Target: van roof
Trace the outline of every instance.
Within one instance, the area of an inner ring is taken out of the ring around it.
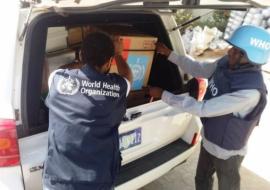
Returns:
[[[266,0],[249,0],[248,2],[245,0],[200,0],[190,1],[170,0],[42,0],[36,7],[48,7],[69,8],[73,8],[86,7],[98,9],[117,8],[125,6],[130,6],[128,7],[137,6],[141,6],[142,8],[146,6],[152,6],[154,7],[158,5],[158,7],[163,6],[167,8],[175,6],[179,6],[179,8],[182,6],[189,6],[198,8],[202,7],[206,8],[206,7],[210,8],[212,7],[233,5],[238,6],[246,6],[251,5],[257,7],[265,7],[270,6],[270,1]]]

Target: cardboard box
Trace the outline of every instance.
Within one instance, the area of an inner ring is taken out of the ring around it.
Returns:
[[[82,27],[75,27],[73,28],[68,28],[67,31],[68,31],[67,42],[68,46],[73,46],[81,43],[83,38],[82,33],[83,29],[82,31]]]
[[[127,62],[132,71],[133,75],[133,82],[131,88],[131,90],[140,90],[143,86],[147,86],[148,81],[152,64],[155,50],[155,44],[157,40],[157,38],[149,36],[121,36],[119,37],[123,39],[123,48],[124,50],[122,55],[123,57]],[[114,72],[117,73],[117,67],[115,61],[113,62],[110,72]]]

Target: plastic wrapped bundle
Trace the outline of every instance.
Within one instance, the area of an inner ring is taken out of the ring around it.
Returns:
[[[259,13],[256,14],[255,13],[252,19],[251,25],[257,26],[261,26],[263,19],[263,15]]]
[[[268,18],[266,22],[268,27],[270,27],[270,18]]]
[[[216,27],[212,28],[208,28],[206,25],[202,31],[202,28],[198,26],[194,28],[193,33],[193,37],[191,43],[190,55],[195,56],[201,55],[206,49],[208,49],[210,44],[216,36],[221,35],[218,33],[218,29]]]
[[[265,18],[270,18],[270,8],[265,8],[267,9],[262,10],[262,14],[264,17]]]
[[[264,9],[256,8],[251,8],[246,15],[244,20],[243,25],[250,25],[261,26],[264,16],[262,14],[262,10]]]
[[[246,11],[231,11],[229,20],[228,21],[224,34],[224,37],[225,39],[229,38],[229,37],[236,29],[237,28],[242,25],[244,19],[246,15]]]
[[[267,22],[268,21],[264,20],[262,21],[260,26],[263,28],[267,28]]]
[[[193,36],[193,31],[189,30],[191,29],[186,29],[184,34],[182,35],[182,39],[185,46],[185,49],[187,53],[190,53],[191,45],[190,41],[191,43]]]

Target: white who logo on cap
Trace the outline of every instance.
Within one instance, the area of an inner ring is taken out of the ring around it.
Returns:
[[[269,50],[270,48],[270,42],[264,41],[263,40],[251,37],[250,40],[250,45],[256,47],[256,48],[260,48],[265,50]]]

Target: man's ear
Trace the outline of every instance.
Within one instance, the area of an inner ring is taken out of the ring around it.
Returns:
[[[240,63],[249,63],[249,61],[245,54],[241,57]]]
[[[110,68],[113,62],[114,58],[115,57],[111,57],[108,62],[108,68]]]
[[[79,50],[79,61],[82,61],[82,50]]]
[[[105,69],[105,72],[109,72],[113,61],[113,57],[112,57],[105,63],[107,64],[103,65],[103,69]]]

